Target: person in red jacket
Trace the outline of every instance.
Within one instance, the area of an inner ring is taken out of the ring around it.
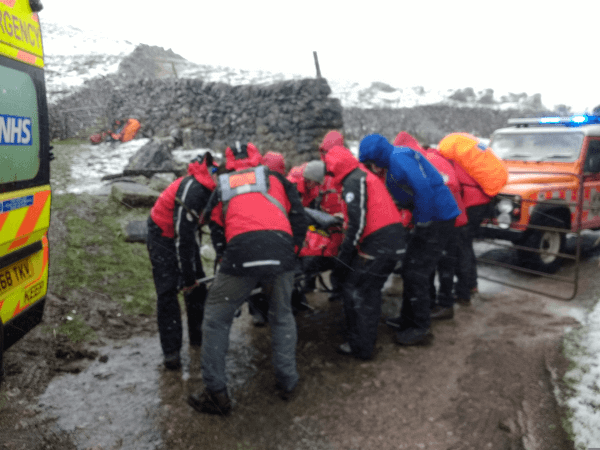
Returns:
[[[188,165],[188,175],[177,179],[161,193],[151,211],[148,220],[148,232],[147,245],[152,266],[153,277],[157,295],[157,317],[161,346],[163,351],[165,367],[173,371],[180,367],[180,351],[182,344],[182,334],[181,313],[177,297],[180,289],[184,294],[184,302],[186,307],[190,345],[200,346],[202,341],[202,325],[204,306],[207,291],[204,285],[198,285],[196,280],[205,277],[201,262],[198,236],[199,226],[199,216],[207,204],[210,196],[216,185],[215,169],[211,152],[204,155]]]
[[[292,168],[286,177],[290,182],[294,183],[301,197],[303,206],[308,207],[314,206],[313,202],[319,196],[319,185],[323,183],[325,172],[325,164],[321,161],[313,160]]]
[[[288,399],[296,388],[299,379],[296,366],[296,353],[297,331],[291,304],[294,275],[297,265],[296,250],[302,246],[307,226],[304,210],[297,192],[293,186],[284,182],[284,178],[261,164],[262,158],[257,148],[252,143],[226,148],[226,168],[233,172],[220,175],[215,196],[209,206],[211,235],[220,265],[207,297],[203,325],[203,342],[201,356],[201,366],[205,389],[202,393],[189,395],[188,402],[197,411],[214,414],[226,414],[232,409],[226,386],[225,360],[229,342],[229,331],[236,312],[256,286],[260,284],[269,301],[269,320],[272,336],[272,359],[278,386],[282,398]]]
[[[327,170],[333,177],[335,185],[342,191],[348,222],[346,232],[337,257],[341,272],[345,272],[342,290],[348,340],[339,347],[338,351],[343,354],[350,355],[363,359],[370,359],[373,355],[377,334],[377,328],[381,313],[381,288],[394,268],[405,248],[404,229],[399,212],[390,194],[382,181],[357,160],[347,148],[340,146],[333,146],[324,157]]]
[[[345,205],[342,198],[341,188],[335,184],[333,177],[326,172],[323,183],[319,187],[319,193],[315,206],[319,209],[332,215],[338,217],[347,223],[347,219],[345,215]],[[344,138],[342,134],[336,130],[330,130],[324,137],[319,147],[321,160],[325,161],[325,156],[330,149],[337,146],[345,146]],[[341,274],[338,273],[337,266],[333,265],[330,276],[331,286],[331,293],[328,300],[332,301],[341,300],[342,296],[341,285],[342,285]],[[328,253],[335,257],[344,238],[344,226],[342,225],[337,229],[331,230],[331,244],[328,248]],[[331,264],[326,264],[321,267],[325,270],[331,266]]]
[[[263,164],[267,166],[272,172],[275,172],[285,176],[285,160],[284,155],[278,152],[268,151],[263,157]]]

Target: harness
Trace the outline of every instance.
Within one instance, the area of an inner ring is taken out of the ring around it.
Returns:
[[[230,173],[221,174],[218,179],[218,186],[220,194],[220,199],[223,204],[223,216],[225,217],[230,200],[237,196],[249,193],[260,193],[280,210],[288,218],[287,212],[283,206],[278,200],[268,193],[270,185],[269,180],[269,170],[267,166],[261,165],[256,167]]]

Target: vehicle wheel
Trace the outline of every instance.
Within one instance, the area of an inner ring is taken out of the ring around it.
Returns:
[[[522,266],[534,270],[547,273],[554,273],[559,269],[564,259],[556,255],[556,253],[563,253],[565,248],[566,236],[565,232],[542,230],[531,230],[521,245],[533,249],[540,251],[542,253],[532,252],[522,250],[518,251],[518,256]],[[562,221],[562,225],[557,226],[556,224],[550,225],[540,224],[544,226],[551,226],[559,228],[563,227],[568,228]]]

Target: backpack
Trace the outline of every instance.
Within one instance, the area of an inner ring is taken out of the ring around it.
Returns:
[[[496,196],[505,185],[508,179],[508,171],[502,160],[497,157],[490,148],[481,143],[476,137],[466,133],[454,133],[447,136],[441,140],[438,146],[439,152],[445,157],[458,163],[481,187],[486,194],[491,197]]]

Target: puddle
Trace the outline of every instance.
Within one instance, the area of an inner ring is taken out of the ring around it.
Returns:
[[[107,346],[99,349],[99,354],[108,357],[105,363],[96,360],[84,371],[78,374],[68,374],[54,379],[39,399],[39,407],[51,417],[56,419],[55,427],[61,432],[66,432],[79,449],[97,448],[142,449],[152,450],[162,448],[161,419],[164,410],[185,401],[185,397],[191,388],[187,381],[200,380],[199,348],[190,350],[184,333],[184,346],[182,350],[182,372],[168,372],[162,366],[162,356],[158,336],[147,338],[133,338],[115,347]],[[250,342],[250,319],[246,311],[233,322],[230,338],[230,347],[226,362],[227,373],[229,380],[228,389],[233,394],[251,380],[257,369],[253,361],[259,355]],[[162,384],[181,384],[177,389],[171,390],[160,389]]]

